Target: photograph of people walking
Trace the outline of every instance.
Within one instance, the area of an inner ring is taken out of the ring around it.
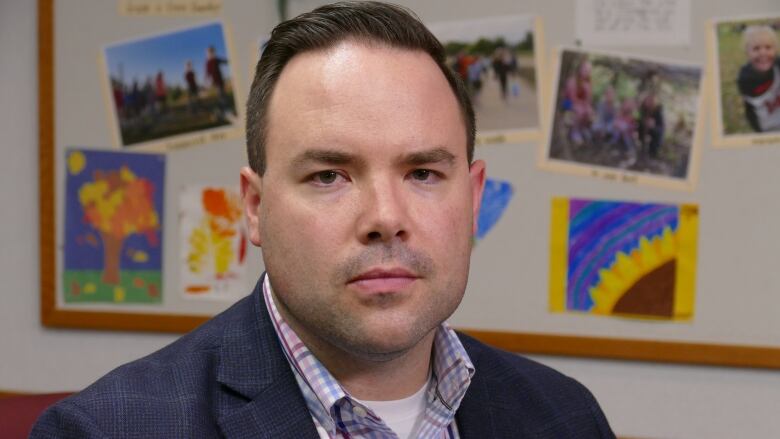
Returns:
[[[533,16],[505,16],[464,21],[435,23],[429,27],[445,46],[448,64],[467,84],[476,114],[478,133],[481,137],[539,129],[539,112],[537,84],[537,66],[534,40],[536,21]]]
[[[122,147],[132,146],[168,137],[233,125],[238,121],[233,78],[231,71],[224,29],[222,23],[211,23],[176,31],[110,45],[106,47],[104,52],[110,83],[111,100]]]

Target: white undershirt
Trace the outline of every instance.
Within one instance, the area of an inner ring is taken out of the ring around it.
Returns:
[[[395,432],[399,439],[412,439],[412,434],[416,431],[423,420],[427,404],[426,397],[428,387],[431,382],[429,375],[429,380],[414,394],[409,397],[403,399],[391,401],[367,401],[359,400],[353,397],[354,400],[364,406],[369,408],[391,429]],[[315,420],[315,427],[321,439],[330,439],[328,432]]]
[[[384,421],[384,423],[394,431],[400,439],[410,439],[419,426],[424,416],[426,405],[426,393],[430,381],[428,381],[414,394],[404,399],[389,401],[371,401],[355,400],[361,404],[369,408],[379,417]]]

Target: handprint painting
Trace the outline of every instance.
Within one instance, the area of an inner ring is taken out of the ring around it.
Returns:
[[[189,298],[227,300],[232,301],[246,293],[245,271],[247,248],[248,244],[239,194],[237,188],[218,186],[189,186],[180,194],[180,283],[183,296]]]
[[[557,312],[570,311],[594,314],[670,320],[689,320],[693,317],[698,213],[698,206],[579,199],[557,198],[553,200],[552,215],[550,298],[551,310]]]
[[[162,231],[165,159],[163,155],[68,149],[65,158],[66,193],[65,199],[63,291],[65,303],[108,303],[117,304],[162,303]]]

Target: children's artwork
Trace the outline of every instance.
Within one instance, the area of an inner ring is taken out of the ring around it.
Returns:
[[[162,231],[165,157],[161,155],[73,149],[66,150],[66,177],[63,286],[65,303],[160,303],[162,299]]]
[[[247,246],[247,240],[240,198],[237,189],[228,187],[206,186],[189,186],[182,191],[180,198],[180,282],[183,297],[228,300],[233,300],[246,294],[246,285],[244,281]]]
[[[648,184],[677,189],[692,189],[695,182],[696,166],[698,157],[702,68],[698,66],[640,58],[633,56],[587,52],[577,49],[562,49],[560,53],[555,98],[553,102],[552,122],[547,142],[542,147],[541,166],[546,169],[632,183]]]
[[[694,312],[694,294],[698,221],[698,206],[686,204],[681,205],[555,198],[552,205],[550,292],[550,305],[553,312],[573,311],[593,314],[674,320],[690,320]]]
[[[478,223],[478,229],[476,235],[476,239],[483,239],[494,226],[498,222],[512,198],[514,191],[510,182],[487,178],[485,182],[479,214]]]
[[[448,64],[467,86],[475,111],[477,123],[478,143],[505,143],[538,139],[540,135],[540,96],[538,82],[541,25],[539,19],[532,16],[511,16],[505,16],[429,24],[429,28],[440,40],[445,47]]]
[[[110,110],[117,135],[117,142],[121,147],[156,146],[173,148],[221,140],[241,134],[237,99],[236,80],[231,67],[233,59],[224,26],[219,21],[187,28],[109,45],[104,48],[104,56],[107,94],[110,98]]]
[[[709,35],[711,68],[715,75],[713,83],[717,110],[713,124],[713,142],[718,146],[744,146],[766,144],[780,144],[780,15],[768,16],[720,20],[713,22]]]

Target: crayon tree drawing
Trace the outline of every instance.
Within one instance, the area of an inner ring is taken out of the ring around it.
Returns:
[[[65,303],[160,303],[162,299],[161,285],[163,190],[165,167],[165,158],[161,155],[71,149],[66,152],[66,173],[64,271],[63,275]]]
[[[244,282],[245,265],[248,241],[243,223],[243,217],[240,197],[236,189],[224,187],[190,186],[183,191],[180,197],[180,236],[182,261],[180,271],[183,296],[193,298],[233,300],[245,294],[247,288]]]
[[[551,244],[550,303],[553,312],[574,311],[594,314],[672,320],[687,320],[693,317],[698,213],[698,206],[556,198],[553,202]]]

